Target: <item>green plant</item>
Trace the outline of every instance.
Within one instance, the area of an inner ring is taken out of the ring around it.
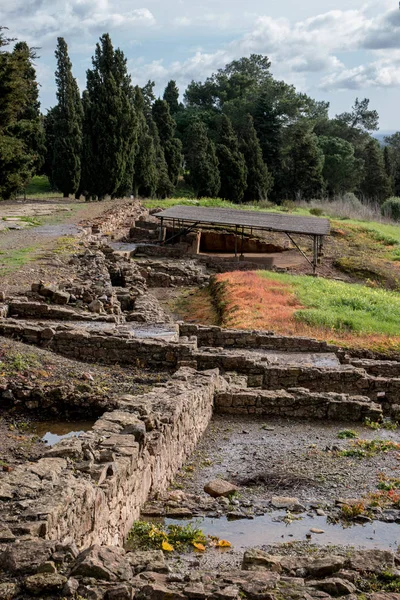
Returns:
[[[381,209],[382,215],[390,218],[395,221],[400,221],[400,197],[396,197],[392,196],[386,200],[382,205]]]
[[[324,214],[324,210],[321,208],[314,207],[309,210],[309,212],[311,215],[319,217],[323,215]]]
[[[400,450],[400,444],[387,440],[359,440],[351,442],[351,447],[346,450],[340,451],[338,455],[345,457],[356,457],[361,458],[366,457],[370,457],[382,452],[385,453],[395,450]]]
[[[341,516],[346,520],[352,520],[365,513],[366,508],[364,502],[361,501],[354,504],[348,505],[350,504],[343,504],[341,507]]]
[[[357,432],[353,431],[355,430],[345,429],[347,430],[343,430],[338,433],[338,438],[341,439],[355,439],[359,437]]]
[[[207,538],[202,531],[193,523],[189,523],[183,526],[171,524],[166,527],[161,524],[157,524],[143,521],[136,521],[129,534],[128,539],[130,547],[135,548],[162,548],[167,551],[171,551],[170,548],[174,548],[184,550],[190,545],[207,543]]]

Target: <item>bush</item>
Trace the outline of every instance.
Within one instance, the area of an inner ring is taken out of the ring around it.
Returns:
[[[350,206],[354,209],[362,209],[362,203],[353,192],[347,192],[343,195],[343,199],[342,197],[344,203]]]
[[[310,209],[309,212],[311,215],[319,217],[323,215],[324,214],[324,210],[321,208],[315,207]]]
[[[390,218],[395,221],[400,221],[400,197],[389,197],[383,204],[381,208],[382,215]]]

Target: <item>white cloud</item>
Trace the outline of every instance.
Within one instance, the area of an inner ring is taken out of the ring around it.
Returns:
[[[50,39],[54,44],[54,38],[59,35],[68,35],[70,39],[78,39],[85,35],[96,33],[103,33],[103,30],[112,29],[122,30],[129,28],[147,27],[155,25],[156,21],[154,16],[148,8],[143,7],[126,10],[118,10],[118,3],[111,0],[15,0],[12,4],[0,4],[0,23],[8,25],[11,33],[16,32],[19,38],[27,40],[30,44],[37,44],[44,48]]]
[[[133,75],[141,80],[148,69],[160,76],[162,85],[169,78],[178,79],[185,84],[192,79],[200,80],[232,60],[251,53],[261,53],[270,56],[273,74],[304,88],[307,76],[320,77],[319,85],[320,89],[356,89],[370,87],[390,87],[400,84],[399,60],[393,49],[400,48],[400,11],[388,9],[389,3],[385,3],[384,12],[377,16],[370,11],[375,5],[365,5],[357,10],[335,10],[293,23],[287,18],[274,18],[270,16],[257,16],[250,31],[213,52],[197,51],[184,61],[167,64],[159,61],[133,69]],[[361,52],[363,64],[350,68],[346,63]],[[181,24],[188,28],[191,24],[182,17]],[[217,16],[204,14],[203,21],[209,17],[211,22]]]

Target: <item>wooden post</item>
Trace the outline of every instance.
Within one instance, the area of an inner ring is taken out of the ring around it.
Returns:
[[[241,241],[241,253],[240,257],[242,258],[244,257],[243,254],[244,236],[244,226],[242,226]]]
[[[314,276],[316,274],[318,259],[318,236],[314,235],[313,238],[313,272]]]

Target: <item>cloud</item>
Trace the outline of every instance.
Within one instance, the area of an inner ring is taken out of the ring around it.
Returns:
[[[386,3],[382,14],[376,16],[370,12],[376,5],[365,5],[357,10],[334,10],[306,19],[293,22],[286,18],[275,18],[265,15],[256,17],[251,28],[247,33],[212,52],[196,51],[186,60],[169,64],[159,61],[133,69],[133,75],[139,79],[149,70],[159,75],[163,84],[170,78],[179,79],[185,86],[190,79],[200,80],[232,60],[253,53],[267,54],[271,60],[274,75],[305,88],[307,77],[320,78],[316,85],[324,90],[335,89],[356,89],[368,87],[391,87],[399,85],[400,74],[398,57],[393,49],[400,48],[400,11],[389,9]],[[348,60],[354,62],[354,56],[361,57],[364,63],[349,67]],[[179,23],[187,28],[195,25],[183,16]]]
[[[54,37],[68,35],[71,40],[80,38],[84,35],[103,33],[104,30],[113,29],[123,30],[129,28],[154,26],[156,22],[154,15],[147,7],[124,10],[118,10],[118,2],[111,0],[15,0],[11,3],[0,7],[0,22],[6,24],[12,33],[17,32],[18,37],[32,43],[45,47],[50,39],[54,44]]]

